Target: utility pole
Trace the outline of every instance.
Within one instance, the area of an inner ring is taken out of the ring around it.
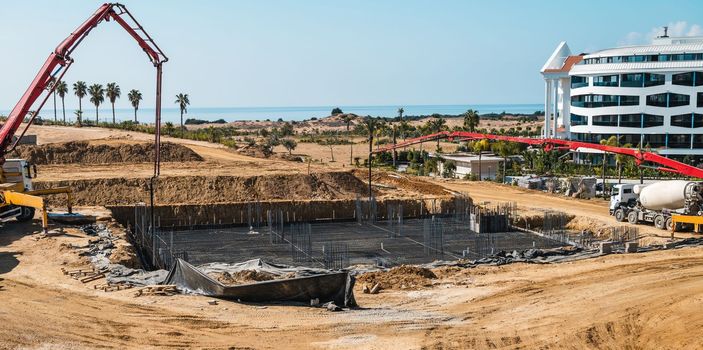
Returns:
[[[372,133],[370,133],[369,140],[369,144],[368,165],[368,191],[369,203],[372,199],[372,195],[373,197],[372,190],[372,159],[373,153],[372,148],[373,138]]]

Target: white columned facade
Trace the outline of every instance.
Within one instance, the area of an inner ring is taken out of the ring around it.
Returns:
[[[557,138],[560,123],[559,118],[562,118],[561,123],[565,128],[567,132],[563,136],[568,138],[568,121],[570,99],[568,97],[571,85],[569,74],[570,67],[580,60],[580,56],[571,56],[571,52],[566,42],[561,42],[541,69],[541,73],[545,81],[545,119],[543,136],[549,138]]]
[[[559,79],[552,79],[553,89],[553,100],[552,104],[553,110],[553,126],[552,137],[555,138],[557,137],[559,110],[558,106],[559,104]]]
[[[544,117],[545,119],[542,133],[544,138],[550,138],[550,117],[552,93],[551,88],[551,79],[545,79],[545,104],[544,111],[545,115]]]

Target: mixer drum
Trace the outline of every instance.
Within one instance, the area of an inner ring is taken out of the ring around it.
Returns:
[[[656,211],[664,209],[668,209],[672,210],[684,208],[686,199],[686,191],[696,190],[699,185],[697,183],[683,180],[674,180],[670,181],[664,181],[648,185],[639,190],[639,198],[641,205],[645,208]]]

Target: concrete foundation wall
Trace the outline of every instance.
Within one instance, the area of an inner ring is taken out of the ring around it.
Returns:
[[[284,222],[300,222],[330,220],[356,220],[357,200],[346,200],[278,201],[246,202],[211,204],[159,205],[155,206],[155,214],[157,226],[166,227],[173,226],[222,225],[247,225],[252,222],[258,222],[262,225],[266,224],[268,211],[283,211]],[[379,220],[387,217],[388,207],[402,205],[404,218],[414,218],[434,214],[450,214],[454,212],[454,199],[444,198],[406,199],[389,199],[376,201],[376,216]],[[112,213],[114,218],[124,225],[135,223],[135,205],[130,205],[106,206]],[[361,201],[363,217],[367,217],[369,205],[367,201]]]

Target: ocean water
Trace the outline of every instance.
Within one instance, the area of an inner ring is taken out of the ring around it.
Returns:
[[[207,107],[193,107],[188,109],[188,113],[184,115],[184,119],[191,118],[210,120],[223,119],[227,121],[248,120],[276,120],[280,118],[287,121],[309,119],[313,117],[319,118],[329,116],[334,106],[311,106],[307,107],[227,107],[223,108]],[[455,115],[460,114],[469,109],[478,110],[480,114],[493,113],[533,113],[544,108],[543,104],[478,104],[474,105],[414,105],[402,106],[407,116],[439,114]],[[353,113],[364,116],[396,117],[399,106],[338,106],[346,113]],[[162,121],[178,123],[180,119],[180,112],[178,108],[162,108]],[[154,122],[154,108],[143,107],[138,110],[138,117],[140,122]],[[123,108],[116,108],[116,121],[133,120],[134,114],[133,109]],[[99,117],[101,121],[111,121],[113,116],[110,108],[100,108]],[[54,119],[54,114],[53,108],[49,103],[40,114],[44,119]],[[95,108],[85,107],[83,115],[85,119],[95,120]],[[66,116],[68,120],[75,121],[74,109],[66,109]],[[9,114],[8,110],[0,110],[0,116]],[[59,120],[63,119],[60,107],[57,113]]]

